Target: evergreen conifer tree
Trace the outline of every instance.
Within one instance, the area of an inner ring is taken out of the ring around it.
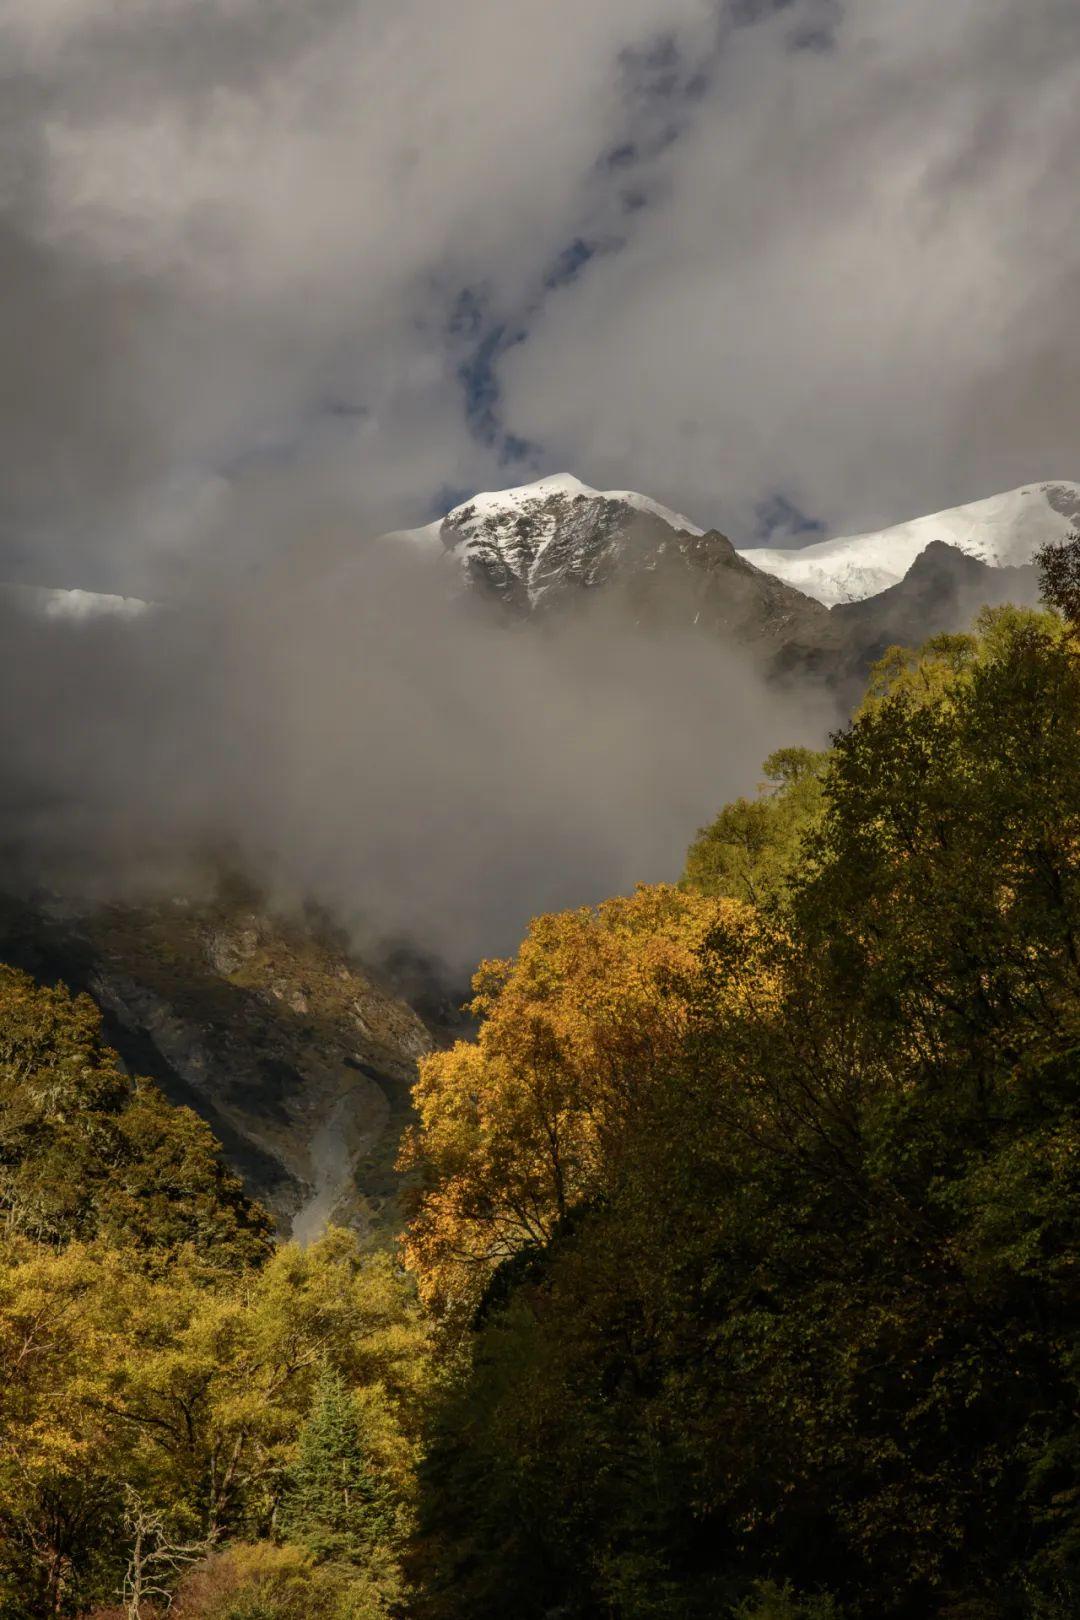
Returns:
[[[296,1460],[292,1469],[284,1516],[285,1533],[290,1540],[304,1545],[318,1558],[359,1563],[377,1542],[385,1542],[393,1528],[393,1509],[385,1484],[381,1481],[366,1451],[358,1405],[337,1371],[324,1366],[317,1383],[310,1412],[300,1432]]]

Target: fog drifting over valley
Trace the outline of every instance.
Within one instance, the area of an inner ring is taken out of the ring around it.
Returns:
[[[769,690],[748,659],[700,635],[646,634],[612,617],[563,620],[541,628],[495,621],[447,597],[447,573],[418,550],[384,542],[362,546],[350,538],[345,560],[303,567],[298,557],[242,597],[155,614],[131,623],[6,620],[0,669],[7,695],[1,735],[6,785],[0,831],[9,872],[72,896],[102,900],[196,893],[209,857],[255,879],[280,905],[319,901],[368,953],[402,941],[433,953],[458,977],[482,955],[511,950],[531,913],[590,902],[644,880],[674,879],[693,830],[729,795],[754,786],[763,754],[783,742],[820,739],[831,715],[824,700]]]
[[[766,689],[747,661],[695,637],[650,639],[614,623],[497,631],[447,607],[445,577],[416,554],[365,538],[432,518],[461,497],[567,467],[594,486],[639,489],[744,542],[860,531],[1077,468],[1080,236],[1075,205],[1075,153],[1080,147],[1080,9],[1070,0],[518,0],[8,0],[0,15],[4,86],[0,175],[0,583],[109,590],[165,603],[153,620],[60,627],[3,619],[4,848],[17,869],[109,894],[191,880],[169,870],[196,846],[231,850],[283,900],[323,900],[363,941],[406,934],[459,965],[513,943],[527,914],[676,873],[687,838],[727,795],[753,788],[761,759],[779,742],[818,740],[834,716]]]

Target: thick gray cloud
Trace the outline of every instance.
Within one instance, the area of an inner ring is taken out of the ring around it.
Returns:
[[[506,405],[518,431],[577,453],[602,477],[627,474],[747,533],[762,495],[777,488],[838,532],[849,532],[973,498],[1032,479],[1075,473],[1080,422],[1080,225],[1074,203],[1080,178],[1080,10],[1069,0],[868,0],[839,9],[819,48],[805,48],[795,4],[727,36],[701,107],[670,161],[670,187],[623,253],[554,298],[506,367]]]
[[[599,485],[638,486],[746,537],[759,504],[780,493],[837,531],[894,519],[1029,479],[1076,472],[1080,239],[1075,203],[1080,144],[1080,11],[1064,0],[515,0],[126,0],[7,0],[0,22],[4,83],[0,201],[3,265],[0,570],[9,576],[167,591],[200,561],[235,565],[234,500],[317,478],[367,532],[424,517],[440,490],[492,485],[564,464]],[[467,421],[460,372],[473,347],[485,358],[468,376],[487,403]],[[500,463],[501,435],[528,442],[521,460]]]
[[[143,589],[161,560],[229,546],[217,504],[248,476],[313,462],[352,504],[360,530],[424,516],[439,487],[498,479],[494,456],[471,438],[462,408],[459,343],[446,330],[463,289],[474,289],[489,320],[513,316],[540,283],[542,265],[589,210],[595,160],[622,131],[628,114],[622,54],[664,32],[701,29],[710,9],[700,0],[630,0],[584,7],[563,0],[447,7],[419,0],[131,0],[11,0],[0,24],[0,49],[11,85],[2,202],[16,257],[5,347],[14,368],[13,413],[27,394],[41,405],[17,445],[18,477],[7,491],[2,533],[25,578],[27,545],[38,547],[41,570]]]

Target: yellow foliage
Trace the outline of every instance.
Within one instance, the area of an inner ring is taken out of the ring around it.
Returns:
[[[524,1248],[547,1242],[567,1210],[601,1189],[636,1110],[674,1072],[691,1026],[695,996],[704,983],[703,945],[719,934],[730,938],[740,959],[753,950],[759,923],[748,905],[665,886],[641,887],[632,896],[534,920],[515,960],[483,963],[475,978],[473,1011],[483,1020],[477,1039],[424,1060],[414,1095],[420,1122],[404,1148],[403,1163],[424,1168],[428,1182],[406,1240],[406,1258],[426,1302],[441,1314],[460,1313],[476,1301],[497,1265]]]
[[[418,1407],[426,1375],[426,1331],[388,1256],[362,1256],[353,1234],[334,1229],[306,1251],[287,1245],[258,1273],[207,1283],[198,1266],[175,1265],[166,1277],[149,1276],[131,1255],[99,1244],[51,1251],[21,1238],[0,1241],[0,1355],[6,1375],[0,1390],[0,1546],[6,1525],[19,1523],[37,1557],[54,1560],[79,1525],[103,1537],[109,1502],[128,1486],[157,1505],[184,1536],[209,1539],[269,1520],[322,1364],[330,1362],[357,1394],[373,1462],[392,1489],[403,1525],[408,1520],[418,1448]]]

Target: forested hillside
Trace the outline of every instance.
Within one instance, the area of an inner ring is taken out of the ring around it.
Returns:
[[[187,1109],[172,1108],[148,1083],[128,1080],[100,1039],[98,1013],[89,1000],[39,986],[7,968],[0,972],[0,1398],[0,1614],[7,1620],[89,1612],[148,1617],[181,1585],[172,1613],[196,1616],[380,1616],[402,1588],[398,1558],[410,1521],[413,1467],[427,1364],[425,1329],[387,1257],[363,1258],[350,1235],[337,1230],[306,1250],[271,1247],[269,1221],[224,1168],[208,1128]]]
[[[484,963],[475,980],[477,1037],[423,1060],[404,1163],[418,1184],[398,1265],[334,1231],[309,1249],[271,1247],[266,1220],[224,1169],[206,1127],[121,1071],[100,1041],[93,1007],[8,970],[0,986],[0,1354],[0,1616],[88,1615],[197,1620],[954,1620],[1065,1620],[1080,1611],[1080,1098],[1080,654],[1076,549],[1043,556],[1049,613],[995,608],[968,634],[885,656],[855,717],[824,755],[786,749],[767,761],[761,796],[727,806],[692,845],[683,882],[535,921],[513,961]]]
[[[771,790],[759,801],[730,806],[694,845],[684,885],[535,924],[514,963],[487,965],[478,978],[479,1041],[426,1061],[413,1152],[428,1166],[429,1188],[408,1236],[407,1258],[464,1368],[439,1400],[426,1460],[420,1562],[425,1617],[655,1616],[1062,1617],[1080,1613],[1080,1433],[1077,1429],[1080,1191],[1077,1051],[1080,1035],[1080,657],[1063,618],[1004,609],[985,616],[976,635],[944,638],[879,665],[863,707],[824,760],[792,753],[770,762]],[[1049,558],[1058,605],[1071,606],[1068,557]]]

